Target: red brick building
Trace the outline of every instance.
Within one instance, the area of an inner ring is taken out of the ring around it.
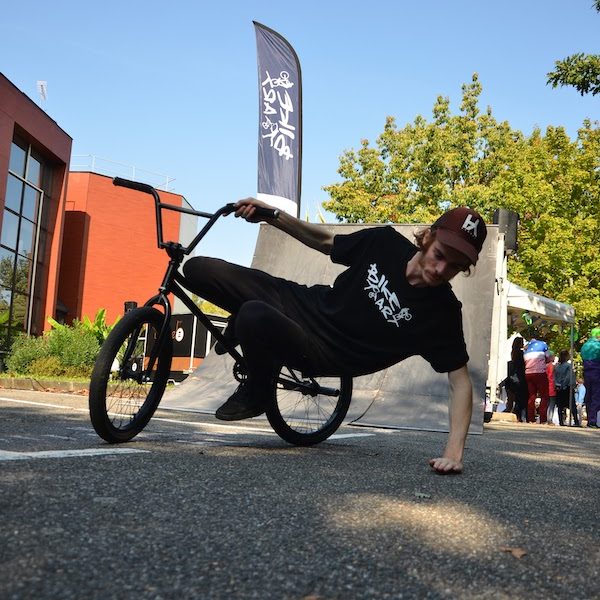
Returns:
[[[38,335],[45,328],[47,316],[55,314],[65,198],[72,140],[42,109],[0,73],[0,354],[6,351],[15,335],[22,331]]]
[[[135,301],[141,304],[157,293],[168,259],[165,252],[157,248],[154,200],[151,196],[125,188],[113,186],[111,177],[89,172],[73,172],[69,174],[58,290],[58,297],[66,313],[63,318],[67,322],[87,316],[92,318],[100,308],[106,309],[106,321],[111,323],[124,312],[124,301]],[[165,240],[181,240],[186,219],[174,211],[163,211],[163,236]],[[160,190],[162,202],[178,206],[189,206],[182,196]]]

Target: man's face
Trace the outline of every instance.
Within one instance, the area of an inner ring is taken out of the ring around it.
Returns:
[[[419,260],[419,264],[423,281],[426,286],[435,287],[448,282],[460,272],[467,270],[471,263],[466,256],[450,247],[443,244],[434,238],[433,241],[425,251],[421,253]]]

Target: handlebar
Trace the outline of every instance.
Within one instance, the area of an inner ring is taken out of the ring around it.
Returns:
[[[236,211],[237,209],[234,203],[227,204],[214,213],[208,213],[182,207],[161,202],[159,194],[153,186],[147,184],[126,179],[117,176],[113,180],[113,185],[123,187],[152,195],[155,201],[156,213],[157,236],[158,248],[164,248],[171,243],[165,243],[162,238],[162,224],[161,209],[164,209],[196,216],[209,219],[209,220],[184,251],[188,255],[201,239],[214,224],[220,216],[226,216]],[[254,217],[265,219],[277,219],[281,213],[278,209],[274,209],[255,206]]]
[[[113,185],[124,187],[153,195],[154,188],[150,185],[118,177],[113,178]]]
[[[119,177],[114,177],[113,182],[114,186],[126,187],[126,188],[156,196],[157,192],[153,186],[140,182],[130,180]],[[256,206],[255,209],[255,216],[259,218],[267,218],[278,219],[280,212],[278,209],[273,209]],[[220,212],[225,216],[226,216],[236,211],[235,204],[229,203],[222,208]],[[192,211],[200,216],[204,216],[207,214],[196,211]]]

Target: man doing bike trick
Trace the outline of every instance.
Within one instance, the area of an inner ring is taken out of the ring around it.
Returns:
[[[449,409],[449,436],[442,456],[430,460],[431,467],[439,473],[460,473],[463,468],[463,452],[472,410],[472,383],[467,369],[468,357],[463,333],[461,306],[449,283],[459,272],[467,272],[476,263],[487,233],[485,223],[478,213],[466,207],[455,208],[445,213],[432,226],[415,234],[416,245],[389,226],[367,227],[354,233],[333,235],[326,227],[305,222],[283,212],[276,218],[259,219],[255,213],[256,207],[270,208],[256,199],[248,198],[236,203],[236,216],[251,222],[265,221],[310,247],[331,257],[332,262],[349,267],[330,285],[306,286],[217,259],[195,257],[186,262],[183,269],[190,290],[233,314],[225,335],[240,344],[248,367],[248,378],[216,412],[217,419],[232,420],[250,418],[263,413],[272,393],[272,382],[282,362],[311,375],[359,376],[381,370],[414,355],[421,355],[438,373],[447,372],[450,386]]]

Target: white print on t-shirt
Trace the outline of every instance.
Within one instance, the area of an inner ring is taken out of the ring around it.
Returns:
[[[375,304],[386,319],[387,322],[392,323],[399,327],[399,321],[404,320],[409,321],[412,317],[409,308],[401,308],[396,292],[391,292],[388,288],[388,280],[385,275],[379,275],[376,264],[371,264],[368,271],[367,280],[367,285],[364,289],[369,292],[368,296],[373,299]]]

